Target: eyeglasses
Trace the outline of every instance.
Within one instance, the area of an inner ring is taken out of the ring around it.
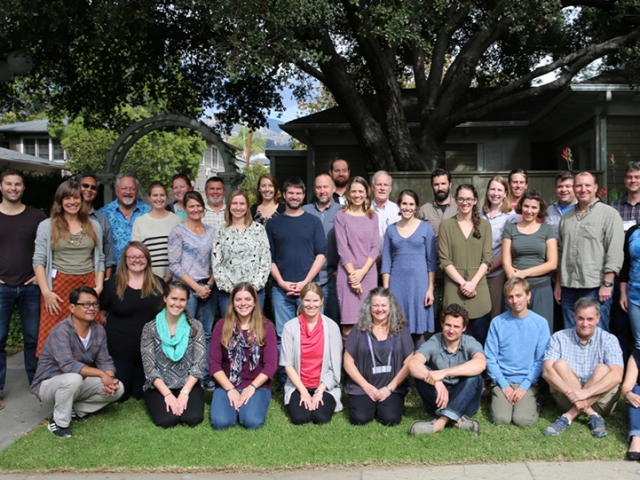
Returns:
[[[475,199],[476,198],[470,197],[465,198],[463,197],[457,197],[456,200],[459,203],[472,203]]]
[[[146,261],[146,257],[144,256],[131,256],[127,255],[126,258],[128,260],[132,262],[137,261],[141,262]]]
[[[97,302],[86,302],[82,303],[75,303],[75,305],[80,306],[81,306],[86,310],[93,308],[97,309],[101,305]]]
[[[97,191],[97,185],[90,184],[86,183],[82,183],[81,186],[82,188],[89,189],[93,191]]]

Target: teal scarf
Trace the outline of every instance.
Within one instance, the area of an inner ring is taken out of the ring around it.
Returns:
[[[184,313],[181,314],[177,322],[175,334],[173,337],[170,335],[168,323],[166,319],[166,308],[156,315],[156,328],[162,344],[162,348],[165,355],[174,362],[181,360],[187,350],[191,328]]]

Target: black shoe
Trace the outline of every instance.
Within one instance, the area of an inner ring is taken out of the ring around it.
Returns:
[[[57,425],[53,419],[51,419],[48,425],[48,430],[58,438],[67,438],[72,436],[71,431],[69,427],[64,428]]]
[[[640,452],[627,451],[626,454],[626,459],[632,461],[640,461]]]
[[[208,378],[203,380],[203,388],[206,390],[210,391],[214,391],[215,387],[215,381],[210,377]]]
[[[72,410],[72,414],[71,417],[73,421],[80,422],[80,423],[84,422],[89,418],[90,414],[87,414],[83,416],[81,416],[74,410]]]

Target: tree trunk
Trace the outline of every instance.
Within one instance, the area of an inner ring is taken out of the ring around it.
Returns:
[[[425,162],[427,171],[432,171],[438,168],[445,168],[446,158],[446,152],[445,143],[447,134],[437,130],[428,126],[423,127],[419,147],[419,151]]]

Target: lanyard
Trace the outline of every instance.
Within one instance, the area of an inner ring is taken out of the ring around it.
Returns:
[[[395,350],[397,340],[397,336],[394,334],[393,340],[392,347],[388,357],[387,364],[380,366],[376,366],[375,358],[370,334],[366,334],[367,339],[369,352],[371,357],[372,371],[374,375],[385,373],[391,373],[392,369],[391,363],[393,354]]]

